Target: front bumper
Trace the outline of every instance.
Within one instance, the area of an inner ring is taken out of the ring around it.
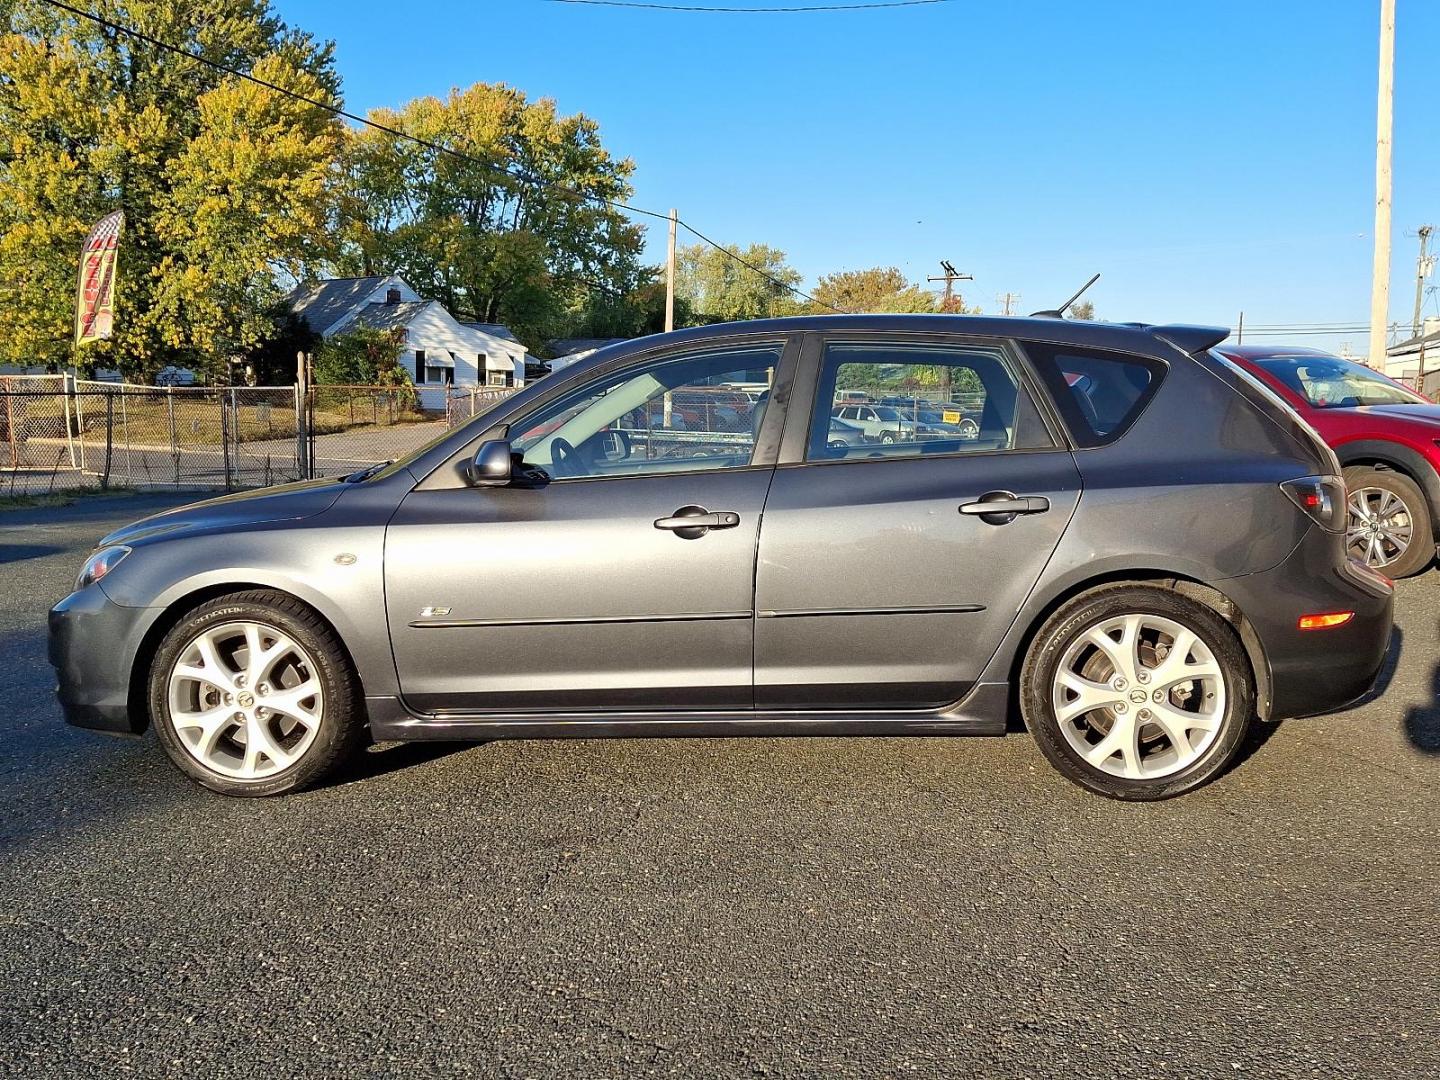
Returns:
[[[1336,538],[1315,530],[1286,561],[1268,572],[1224,581],[1225,591],[1245,615],[1261,643],[1268,669],[1271,702],[1268,718],[1278,720],[1339,710],[1372,690],[1389,650],[1393,626],[1393,589],[1369,572],[1352,568],[1335,555]],[[1353,619],[1332,629],[1301,631],[1298,625],[1301,615],[1353,610]]]
[[[132,714],[129,698],[132,663],[145,629],[154,613],[150,609],[123,607],[112,602],[96,584],[66,597],[49,612],[48,658],[58,675],[57,695],[67,723],[81,727],[121,734],[137,734],[145,728],[144,710]]]

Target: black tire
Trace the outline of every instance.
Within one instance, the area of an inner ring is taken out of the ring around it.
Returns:
[[[1348,492],[1352,493],[1366,489],[1375,489],[1392,494],[1403,503],[1412,529],[1409,547],[1397,558],[1389,562],[1367,558],[1363,550],[1349,549],[1351,554],[1362,559],[1391,578],[1402,578],[1414,575],[1429,567],[1435,556],[1435,543],[1429,504],[1419,486],[1407,476],[1397,471],[1366,466],[1348,466],[1343,471]],[[1353,527],[1357,522],[1347,505],[1347,527]]]
[[[880,437],[880,442],[887,445],[894,444],[897,440],[897,435],[892,432],[885,432]]]
[[[1203,785],[1226,769],[1245,741],[1254,716],[1254,679],[1249,660],[1234,630],[1213,610],[1170,589],[1133,582],[1106,586],[1073,599],[1049,617],[1034,638],[1025,659],[1021,676],[1020,695],[1023,720],[1046,758],[1066,778],[1088,790],[1115,800],[1154,801],[1175,797]],[[1212,655],[1222,674],[1226,704],[1213,740],[1190,764],[1175,772],[1151,779],[1132,779],[1113,775],[1087,762],[1067,738],[1056,715],[1051,693],[1063,658],[1087,631],[1108,619],[1127,614],[1158,616],[1193,632]]]
[[[365,743],[366,727],[358,677],[338,637],[312,610],[290,596],[269,590],[250,590],[212,599],[189,612],[165,635],[151,663],[148,686],[150,716],[160,742],[173,763],[190,778],[208,789],[230,796],[261,797],[303,790],[323,780]],[[171,718],[167,680],[173,666],[199,634],[218,625],[246,620],[271,626],[288,635],[311,655],[324,695],[318,728],[310,744],[293,764],[274,774],[258,779],[234,779],[206,767],[184,746]]]

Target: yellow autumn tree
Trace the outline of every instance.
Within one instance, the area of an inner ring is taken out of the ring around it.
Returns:
[[[0,44],[0,259],[0,304],[7,313],[7,333],[0,336],[0,362],[113,365],[139,379],[172,362],[223,375],[228,363],[273,331],[270,310],[285,288],[326,252],[327,186],[343,131],[328,111],[33,0],[17,0]],[[339,86],[329,47],[285,26],[262,0],[132,0],[105,6],[107,18],[324,104],[339,104]],[[117,208],[127,214],[117,277],[115,337],[75,354],[71,341],[78,249],[93,221]]]

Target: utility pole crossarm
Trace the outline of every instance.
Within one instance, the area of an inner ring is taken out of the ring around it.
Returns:
[[[968,281],[974,280],[971,274],[958,272],[950,261],[941,259],[940,263],[943,272],[942,276],[927,276],[927,282],[944,282],[944,291],[941,306],[941,311],[947,311],[952,301],[954,282],[963,280]]]

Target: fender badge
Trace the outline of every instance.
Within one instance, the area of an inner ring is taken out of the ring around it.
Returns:
[[[438,607],[428,606],[420,610],[420,617],[441,617],[449,615],[451,610],[449,607]]]
[[[353,554],[349,553],[342,553],[334,556],[334,563],[344,566],[354,565],[358,558]]]

